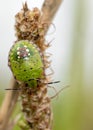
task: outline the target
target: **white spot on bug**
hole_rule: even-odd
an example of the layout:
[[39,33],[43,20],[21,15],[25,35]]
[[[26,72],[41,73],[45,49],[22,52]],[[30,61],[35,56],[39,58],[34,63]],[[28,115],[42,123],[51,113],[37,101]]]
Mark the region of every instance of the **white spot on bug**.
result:
[[20,56],[18,56],[18,59],[20,59]]
[[21,49],[19,48],[21,47],[17,47],[17,50]]
[[30,56],[30,53],[28,53],[28,56]]
[[18,51],[17,54],[18,55],[21,53]]
[[26,47],[28,46],[24,45],[25,48],[28,48]]
[[26,49],[27,52],[29,52],[29,49]]
[[27,60],[30,58],[26,57],[23,59]]

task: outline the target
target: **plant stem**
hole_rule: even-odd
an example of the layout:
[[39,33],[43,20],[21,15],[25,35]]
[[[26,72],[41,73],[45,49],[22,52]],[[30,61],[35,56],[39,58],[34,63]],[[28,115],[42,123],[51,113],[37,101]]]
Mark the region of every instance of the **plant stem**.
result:
[[[59,7],[61,4],[63,0],[45,0],[42,6],[42,9],[41,9],[43,13],[42,20],[43,22],[48,23],[49,26],[50,25],[56,13],[59,8]],[[48,25],[48,27],[46,31],[47,32],[49,27]]]
[[[9,119],[12,113],[18,98],[18,92],[14,91],[10,90],[12,91],[7,91],[6,95],[1,108],[0,111],[0,130],[6,130],[8,126],[7,126],[9,122]],[[18,83],[13,79],[15,78],[12,78],[9,85],[9,88],[14,89],[12,88],[18,87]]]

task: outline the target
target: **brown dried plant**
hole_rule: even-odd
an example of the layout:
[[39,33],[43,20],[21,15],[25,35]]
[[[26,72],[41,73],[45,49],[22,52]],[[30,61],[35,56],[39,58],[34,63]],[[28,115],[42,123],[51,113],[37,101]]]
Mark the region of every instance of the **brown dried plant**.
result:
[[[47,85],[46,85],[43,83],[39,83],[37,87],[37,88],[23,89],[20,93],[21,98],[22,96],[22,110],[25,114],[25,117],[27,122],[30,127],[30,129],[35,130],[48,130],[52,129],[51,127],[52,117],[52,113],[50,105],[50,99],[47,95]],[[17,40],[27,40],[31,41],[39,47],[40,51],[41,55],[42,53],[42,57],[44,64],[44,71],[48,66],[49,68],[49,62],[45,59],[47,58],[45,54],[44,55],[45,49],[50,45],[46,44],[45,43],[45,38],[44,40],[45,27],[41,20],[41,16],[42,16],[40,11],[38,8],[34,8],[31,12],[30,8],[29,10],[26,2],[23,6],[23,8],[16,16],[16,25],[15,25]],[[47,77],[44,72],[45,81],[44,82],[48,81],[47,80]],[[23,84],[22,89],[23,87],[25,88],[25,84]]]

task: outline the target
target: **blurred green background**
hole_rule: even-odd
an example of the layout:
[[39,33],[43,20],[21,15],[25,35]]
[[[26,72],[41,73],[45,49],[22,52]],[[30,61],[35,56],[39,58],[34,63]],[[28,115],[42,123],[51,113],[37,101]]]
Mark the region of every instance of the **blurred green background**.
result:
[[[57,91],[58,91],[63,87],[64,87],[69,84],[69,88],[64,89],[59,95],[58,98],[56,97],[52,100],[52,104],[54,116],[54,126],[53,130],[93,130],[93,100],[92,102],[93,96],[93,58],[92,59],[93,53],[93,1],[91,0],[64,0],[64,1],[59,10],[55,18],[53,23],[55,24],[56,28],[55,32],[50,37],[49,33],[46,37],[48,41],[52,39],[52,37],[56,39],[51,43],[52,45],[50,49],[48,49],[48,52],[50,52],[54,55],[51,57],[52,61],[52,67],[54,71],[55,72],[53,77],[54,81],[59,80],[61,81],[60,84],[54,85]],[[15,4],[10,0],[12,7],[11,6],[6,4],[8,8],[6,9],[10,11],[7,18],[4,17],[6,17],[4,12],[1,12],[0,15],[3,16],[1,22],[2,28],[0,34],[1,34],[1,38],[2,44],[0,50],[1,48],[1,58],[0,56],[1,65],[0,72],[1,70],[0,89],[0,104],[2,101],[3,97],[4,87],[6,88],[8,83],[11,76],[11,72],[7,66],[7,57],[9,49],[13,43],[14,39],[15,39],[14,35],[14,31],[13,27],[14,23],[14,15],[20,10],[22,1],[16,1],[14,0]],[[42,1],[38,1],[38,5],[36,0],[34,2],[29,0],[28,0],[28,4],[32,7],[37,6],[41,7],[42,3]],[[55,94],[52,89],[49,89],[49,94],[51,95]],[[16,111],[17,114],[20,111],[19,106]],[[19,2],[19,6],[17,6],[17,2]],[[9,21],[5,21],[8,17]],[[16,127],[15,130],[18,130],[18,127]],[[2,5],[4,6],[4,4],[2,1]],[[54,27],[51,27],[50,31],[50,33],[52,28]],[[7,48],[6,46],[7,43]],[[3,56],[3,61],[2,59]]]

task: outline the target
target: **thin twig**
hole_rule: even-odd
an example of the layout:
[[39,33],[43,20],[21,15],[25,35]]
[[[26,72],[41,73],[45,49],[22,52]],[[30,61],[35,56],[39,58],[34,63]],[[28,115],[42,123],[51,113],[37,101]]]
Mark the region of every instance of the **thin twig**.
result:
[[48,27],[46,31],[47,32],[50,25],[56,13],[59,8],[59,7],[61,4],[63,0],[45,0],[43,4],[42,9],[43,14],[42,19],[43,22],[48,24]]
[[[12,113],[13,110],[18,98],[18,90],[17,92],[15,91],[7,91],[5,98],[3,102],[3,104],[0,110],[0,130],[6,130],[8,126],[8,122]],[[49,26],[51,23],[58,9],[61,4],[62,0],[45,0],[42,7],[43,16],[42,17],[42,23],[44,20],[44,23],[48,23],[48,26],[46,32],[48,31]],[[18,87],[18,85],[14,78],[12,78],[10,82],[10,85],[7,87],[13,89]]]
[[[0,111],[0,130],[6,130],[7,127],[6,127],[9,121],[9,119],[11,115],[15,105],[17,101],[18,96],[18,92],[12,91],[7,91],[6,95],[1,108]],[[10,82],[9,87],[9,88],[13,89],[12,88],[18,87],[18,84],[14,79],[13,77]]]

